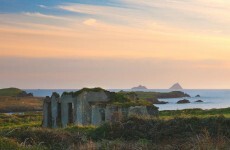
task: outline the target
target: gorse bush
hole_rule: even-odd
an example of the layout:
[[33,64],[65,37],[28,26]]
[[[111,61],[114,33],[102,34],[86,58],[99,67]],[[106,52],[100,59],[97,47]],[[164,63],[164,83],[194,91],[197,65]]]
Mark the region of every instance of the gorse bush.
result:
[[222,117],[200,118],[193,117],[191,118],[177,118],[169,120],[151,119],[144,119],[133,117],[123,121],[112,124],[110,123],[105,124],[97,128],[92,134],[92,138],[96,140],[106,139],[111,140],[117,139],[132,140],[145,139],[150,140],[155,143],[162,141],[167,141],[178,139],[185,140],[189,137],[192,137],[200,133],[205,129],[209,132],[211,137],[217,137],[218,135],[222,135],[230,139],[230,119]]

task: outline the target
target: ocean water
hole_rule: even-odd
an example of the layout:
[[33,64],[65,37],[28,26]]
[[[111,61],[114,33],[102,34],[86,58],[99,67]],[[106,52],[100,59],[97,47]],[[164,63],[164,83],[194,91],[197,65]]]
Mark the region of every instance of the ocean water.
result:
[[[184,104],[176,104],[177,100],[181,100],[184,98],[178,98],[162,99],[158,99],[160,100],[170,102],[167,104],[161,104],[155,105],[160,108],[158,109],[161,110],[178,110],[192,108],[210,109],[215,108],[225,108],[230,107],[230,90],[226,89],[221,90],[221,89],[216,90],[210,89],[212,90],[206,89],[187,89],[182,91],[190,95],[192,97],[186,98],[192,103]],[[56,92],[60,94],[61,94],[65,91],[76,91],[79,89],[27,89],[26,92],[33,93],[35,97],[36,96],[40,97],[51,96],[52,92]],[[170,92],[170,90],[158,89],[150,89],[144,91]],[[128,91],[132,91],[129,89],[109,89],[109,91],[113,91],[116,92],[121,90]],[[199,100],[205,101],[202,103],[198,103],[194,101]],[[195,97],[196,95],[200,95],[202,97]]]

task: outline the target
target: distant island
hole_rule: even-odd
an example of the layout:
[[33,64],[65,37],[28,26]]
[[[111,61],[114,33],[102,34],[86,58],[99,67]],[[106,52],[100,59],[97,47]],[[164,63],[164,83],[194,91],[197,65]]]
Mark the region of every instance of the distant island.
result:
[[149,89],[144,86],[140,85],[139,85],[139,86],[131,88],[133,90],[146,90]]
[[168,88],[171,90],[182,90],[183,89],[181,85],[179,83],[175,83],[172,87]]

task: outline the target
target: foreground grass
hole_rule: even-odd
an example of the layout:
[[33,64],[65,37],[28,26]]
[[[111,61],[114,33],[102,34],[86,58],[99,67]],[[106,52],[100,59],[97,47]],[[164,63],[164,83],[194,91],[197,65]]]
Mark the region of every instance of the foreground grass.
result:
[[11,128],[16,128],[25,126],[28,127],[35,127],[33,126],[39,127],[41,124],[42,116],[41,112],[32,112],[34,113],[18,114],[14,114],[10,115],[6,114],[0,114],[0,129]]
[[18,115],[8,115],[0,114],[0,121],[5,122],[5,124],[0,123],[0,149],[20,149],[24,150],[31,149],[41,150],[46,149],[60,150],[69,149],[103,149],[110,149],[114,150],[123,149],[127,150],[138,149],[160,149],[164,150],[187,149],[198,149],[202,150],[217,149],[228,149],[230,146],[230,118],[227,118],[230,108],[226,109],[206,110],[195,109],[191,110],[165,111],[160,112],[159,118],[137,117],[129,118],[120,122],[113,123],[107,123],[99,127],[89,126],[70,126],[64,129],[55,129],[41,128],[41,113],[29,113]]

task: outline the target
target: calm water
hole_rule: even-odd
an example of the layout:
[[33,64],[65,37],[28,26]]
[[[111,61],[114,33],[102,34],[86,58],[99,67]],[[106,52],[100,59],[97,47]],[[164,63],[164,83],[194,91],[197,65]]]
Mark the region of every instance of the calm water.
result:
[[[190,95],[192,97],[190,98],[185,98],[189,100],[190,100],[191,103],[187,104],[176,104],[177,101],[183,99],[183,98],[163,99],[159,99],[161,100],[169,102],[168,104],[155,105],[161,110],[173,110],[191,108],[200,108],[204,109],[219,108],[225,108],[230,107],[230,90],[202,90],[192,89],[190,90],[181,90],[184,92]],[[37,90],[33,89],[31,90],[25,90],[34,94],[34,96],[44,97],[47,96],[51,96],[52,92],[56,92],[60,94],[61,94],[65,91],[75,91],[78,89],[54,89],[56,90],[49,89],[45,89]],[[169,92],[171,90],[162,90],[156,89],[152,89],[150,90],[145,90],[148,91]],[[120,89],[113,89],[108,91],[114,91],[116,92],[122,90]],[[194,101],[199,100],[205,101],[202,103],[197,103]],[[195,95],[200,95],[201,97],[196,98]],[[124,90],[127,91],[131,91],[129,90]]]

